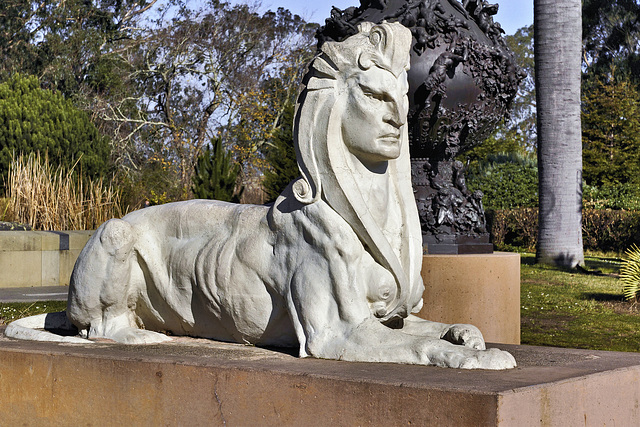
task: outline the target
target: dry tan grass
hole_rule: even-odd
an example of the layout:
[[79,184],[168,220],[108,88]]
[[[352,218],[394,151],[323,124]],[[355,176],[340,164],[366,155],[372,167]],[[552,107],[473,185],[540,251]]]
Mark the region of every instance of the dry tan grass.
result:
[[10,167],[6,196],[9,202],[6,211],[5,218],[9,220],[29,224],[36,230],[84,230],[95,229],[103,222],[111,218],[120,217],[126,213],[121,208],[120,192],[100,179],[96,181],[83,180],[80,171],[75,171],[75,165],[69,172],[60,167],[54,169],[49,163],[47,158],[32,154],[14,159]]

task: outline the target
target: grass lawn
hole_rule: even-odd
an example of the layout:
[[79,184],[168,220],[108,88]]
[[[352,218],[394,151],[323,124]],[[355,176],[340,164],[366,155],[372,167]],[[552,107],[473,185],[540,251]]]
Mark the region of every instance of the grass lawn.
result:
[[18,303],[4,303],[0,302],[0,325],[7,324],[14,320],[25,317],[37,314],[64,311],[66,308],[66,301],[38,301],[40,302]]
[[[617,277],[619,262],[612,258],[587,258],[588,272],[567,271],[536,265],[532,254],[522,254],[521,277],[521,344],[591,349],[640,352],[640,311],[638,306],[624,301],[622,295],[622,286]],[[0,324],[7,323],[18,318],[39,313],[61,311],[66,308],[66,302],[49,301],[33,303],[0,303]]]
[[543,266],[534,265],[534,255],[523,253],[521,271],[521,340],[523,344],[591,349],[621,351],[640,351],[640,313],[636,304],[625,302],[622,296],[622,286],[617,277],[619,263],[614,260],[599,258],[588,258],[586,262],[589,272],[565,271]]

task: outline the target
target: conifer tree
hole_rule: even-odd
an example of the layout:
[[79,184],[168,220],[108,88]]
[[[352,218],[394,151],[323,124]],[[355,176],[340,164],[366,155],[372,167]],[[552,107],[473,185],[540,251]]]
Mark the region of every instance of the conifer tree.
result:
[[109,167],[110,147],[108,139],[99,133],[86,114],[76,108],[60,94],[49,90],[41,89],[38,79],[34,76],[25,76],[16,74],[0,85],[0,173],[5,180],[12,157],[33,152],[39,152],[48,155],[49,160],[54,167],[60,165],[69,169],[78,161],[84,175],[93,178],[105,176]]
[[584,177],[587,184],[594,186],[615,183],[623,184],[628,183],[640,184],[640,90],[627,78],[616,79],[612,72],[607,81],[597,80],[589,85],[591,89],[584,94],[582,113],[583,132],[582,137],[583,143]]
[[297,164],[296,155],[293,142],[293,125],[294,107],[290,102],[283,113],[281,120],[281,124],[266,154],[266,159],[272,169],[264,173],[263,187],[266,193],[268,201],[274,201],[279,195],[293,179],[297,178],[300,174]]
[[192,179],[193,184],[192,189],[194,196],[201,199],[212,199],[237,203],[239,201],[243,188],[236,192],[235,190],[241,166],[233,161],[231,153],[223,149],[221,139],[216,138],[212,140],[213,149],[208,145],[202,154],[198,157],[194,175]]

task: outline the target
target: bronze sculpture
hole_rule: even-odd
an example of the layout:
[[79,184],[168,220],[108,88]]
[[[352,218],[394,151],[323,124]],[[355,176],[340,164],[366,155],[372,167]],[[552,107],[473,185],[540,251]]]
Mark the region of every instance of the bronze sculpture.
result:
[[501,35],[505,32],[492,19],[499,7],[481,0],[362,0],[360,6],[341,10],[334,8],[324,27],[317,32],[319,47],[327,40],[342,40],[354,32],[358,22],[400,22],[411,30],[413,38],[409,76],[409,137],[412,162],[413,186],[419,210],[424,243],[428,253],[485,253],[493,251],[487,233],[481,193],[467,190],[464,178],[464,165],[458,160],[462,154],[482,142],[505,117],[523,77]]

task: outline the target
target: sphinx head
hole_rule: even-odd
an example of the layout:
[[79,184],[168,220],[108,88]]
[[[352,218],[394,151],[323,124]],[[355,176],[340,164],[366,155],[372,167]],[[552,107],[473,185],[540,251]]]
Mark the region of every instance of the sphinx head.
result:
[[402,71],[396,76],[393,72],[379,67],[374,66],[353,74],[344,82],[347,91],[346,104],[342,112],[341,123],[341,135],[344,143],[348,150],[364,164],[370,165],[399,158],[402,141],[402,131],[406,121],[408,110],[406,71]]
[[342,152],[346,150],[368,167],[398,158],[406,144],[406,118],[408,110],[407,89],[407,72],[409,65],[410,32],[400,24],[385,23],[378,25],[364,23],[359,25],[358,33],[341,42],[327,42],[312,63],[305,79],[306,86],[300,96],[296,118],[296,144],[299,164],[303,178],[297,185],[296,193],[299,200],[314,201],[320,197],[323,178],[337,168],[341,169]]

